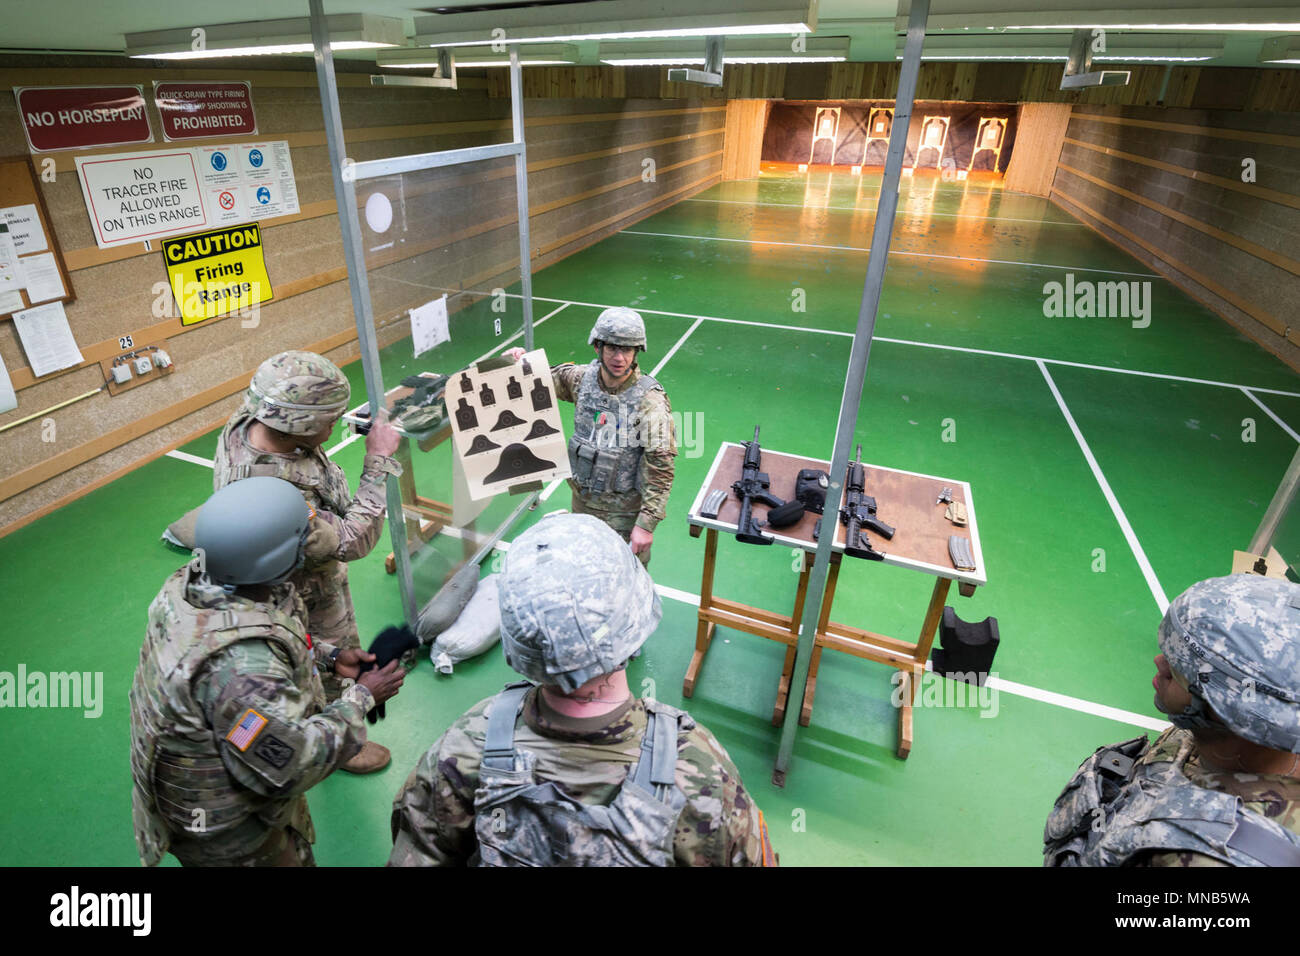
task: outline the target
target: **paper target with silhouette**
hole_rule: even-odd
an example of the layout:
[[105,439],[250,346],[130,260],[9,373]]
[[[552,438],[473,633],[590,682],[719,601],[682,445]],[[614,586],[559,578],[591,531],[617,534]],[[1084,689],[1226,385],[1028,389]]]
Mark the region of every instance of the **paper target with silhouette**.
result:
[[487,359],[452,376],[447,388],[448,408],[452,424],[454,447],[462,463],[471,499],[477,501],[526,485],[568,477],[571,473],[558,403],[544,350],[537,349],[516,362],[498,358]]

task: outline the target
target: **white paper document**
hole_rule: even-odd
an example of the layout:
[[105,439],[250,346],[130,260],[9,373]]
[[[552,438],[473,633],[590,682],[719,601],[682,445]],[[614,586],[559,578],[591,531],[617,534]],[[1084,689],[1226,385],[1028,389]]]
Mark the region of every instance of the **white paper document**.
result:
[[0,220],[0,295],[17,291],[23,288],[23,279],[13,240],[6,223]]
[[0,414],[17,408],[16,394],[6,368],[0,359]]
[[39,377],[64,368],[81,364],[84,360],[72,335],[62,303],[56,302],[13,313],[13,319],[34,376]]
[[7,223],[11,235],[18,255],[25,255],[45,251],[47,247],[47,242],[35,204],[26,204],[0,209],[0,218]]
[[412,337],[414,349],[414,357],[418,357],[445,342],[449,341],[449,322],[447,306],[447,294],[440,297],[410,311]]
[[16,291],[11,292],[0,292],[0,316],[7,315],[23,308],[25,304],[20,293]]
[[25,283],[28,299],[34,304],[62,298],[67,295],[58,268],[57,261],[53,253],[44,253],[37,255],[19,258],[20,269]]

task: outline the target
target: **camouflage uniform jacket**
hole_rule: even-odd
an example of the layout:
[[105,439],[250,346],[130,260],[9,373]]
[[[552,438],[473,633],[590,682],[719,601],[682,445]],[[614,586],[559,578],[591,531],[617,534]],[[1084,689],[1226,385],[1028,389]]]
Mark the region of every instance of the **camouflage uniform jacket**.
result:
[[[479,702],[465,714],[424,754],[395,798],[392,819],[394,846],[388,865],[464,866],[477,850],[474,807],[492,697]],[[697,725],[679,738],[677,785],[687,798],[673,833],[674,860],[678,866],[758,866],[775,864],[761,813],[743,787],[738,772],[723,748],[707,730]],[[639,756],[647,719],[644,702],[635,699],[613,713],[581,720],[559,715],[540,701],[535,689],[525,697],[514,746],[535,756],[535,779],[559,783],[567,794],[586,805],[611,803]]]
[[1151,745],[1145,736],[1100,749],[1085,761],[1057,800],[1044,831],[1044,863],[1049,866],[1217,866],[1290,865],[1300,856],[1300,781],[1286,776],[1210,771],[1203,766],[1191,731],[1170,727]]
[[[1241,797],[1245,809],[1259,814],[1300,836],[1300,779],[1281,775],[1207,770],[1201,760],[1190,731],[1171,728],[1158,737],[1142,762],[1176,761],[1181,747],[1191,747],[1183,768],[1185,775],[1197,786]],[[1227,865],[1202,854],[1190,852],[1151,853],[1146,860],[1139,860],[1136,864],[1154,867],[1214,867]]]
[[228,421],[219,439],[214,467],[214,492],[240,478],[264,474],[284,479],[298,487],[321,521],[333,527],[339,542],[330,556],[308,562],[307,572],[326,566],[333,561],[352,561],[368,555],[382,532],[387,505],[385,475],[402,473],[400,464],[394,458],[367,454],[364,458],[362,474],[355,497],[351,495],[345,472],[318,447],[287,455],[261,451],[248,442],[247,429],[252,421],[248,408],[244,406]]
[[180,841],[215,858],[236,858],[260,845],[270,828],[290,825],[314,842],[314,833],[303,794],[360,750],[365,741],[364,716],[375,702],[369,690],[357,683],[325,709],[317,664],[333,652],[331,645],[312,642],[303,625],[305,610],[292,584],[276,585],[265,603],[257,603],[199,579],[187,565],[173,574],[151,605],[147,632],[131,693],[132,763],[137,840],[144,862],[155,865],[170,845]]
[[[616,423],[625,434],[620,439],[637,442],[641,453],[638,469],[637,489],[620,493],[610,493],[583,499],[589,511],[599,514],[626,515],[629,528],[634,518],[636,526],[653,533],[658,523],[664,519],[674,474],[674,459],[677,453],[676,437],[669,400],[660,385],[645,391],[635,411],[634,420]],[[593,374],[596,387],[607,396],[616,397],[634,387],[644,374],[634,365],[624,383],[610,392],[599,378],[599,360],[594,361],[583,366],[566,363],[553,367],[551,371],[557,396],[560,400],[577,403],[584,375]],[[575,495],[580,495],[576,482],[570,478],[569,483]],[[584,423],[575,422],[575,429]]]

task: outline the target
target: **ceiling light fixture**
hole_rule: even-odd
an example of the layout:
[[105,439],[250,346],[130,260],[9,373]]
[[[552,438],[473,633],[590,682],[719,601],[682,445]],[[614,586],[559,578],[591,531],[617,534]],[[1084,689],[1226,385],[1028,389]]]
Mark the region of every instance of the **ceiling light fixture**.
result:
[[[744,39],[727,42],[722,59],[724,64],[842,62],[848,60],[849,42],[848,37],[806,38]],[[621,66],[704,65],[705,59],[698,45],[676,44],[669,46],[650,43],[606,43],[601,43],[598,56],[603,64]]]
[[[574,44],[532,44],[520,47],[519,57],[521,66],[556,65],[574,65],[580,61],[580,50]],[[378,67],[408,69],[430,69],[438,66],[437,53],[426,46],[396,50],[382,50],[377,54],[376,61]],[[456,47],[455,52],[456,68],[487,67],[508,67],[510,62],[509,52],[493,51],[490,44],[476,47]]]
[[1258,58],[1259,62],[1263,63],[1292,65],[1300,63],[1300,35],[1290,35],[1277,37],[1268,39],[1263,42]]
[[499,10],[439,14],[414,18],[417,46],[500,46],[504,44],[638,38],[761,35],[813,33],[817,20],[817,0],[714,0],[704,10],[698,0],[661,0],[650,6],[642,0],[608,0],[511,9],[507,20]]
[[[211,25],[126,34],[126,56],[134,58],[185,60],[240,56],[313,53],[310,19],[305,17]],[[401,20],[368,14],[338,14],[325,17],[332,51],[364,49],[405,45],[405,39]]]

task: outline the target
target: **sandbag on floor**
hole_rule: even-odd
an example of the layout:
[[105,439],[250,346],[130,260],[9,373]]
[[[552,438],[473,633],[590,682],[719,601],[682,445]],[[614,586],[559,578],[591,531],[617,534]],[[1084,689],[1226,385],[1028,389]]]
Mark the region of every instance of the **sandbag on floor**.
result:
[[455,664],[483,653],[496,644],[500,637],[499,597],[497,585],[499,574],[493,573],[479,581],[477,588],[457,620],[437,637],[431,649],[430,658],[436,669],[445,674],[451,674]]

